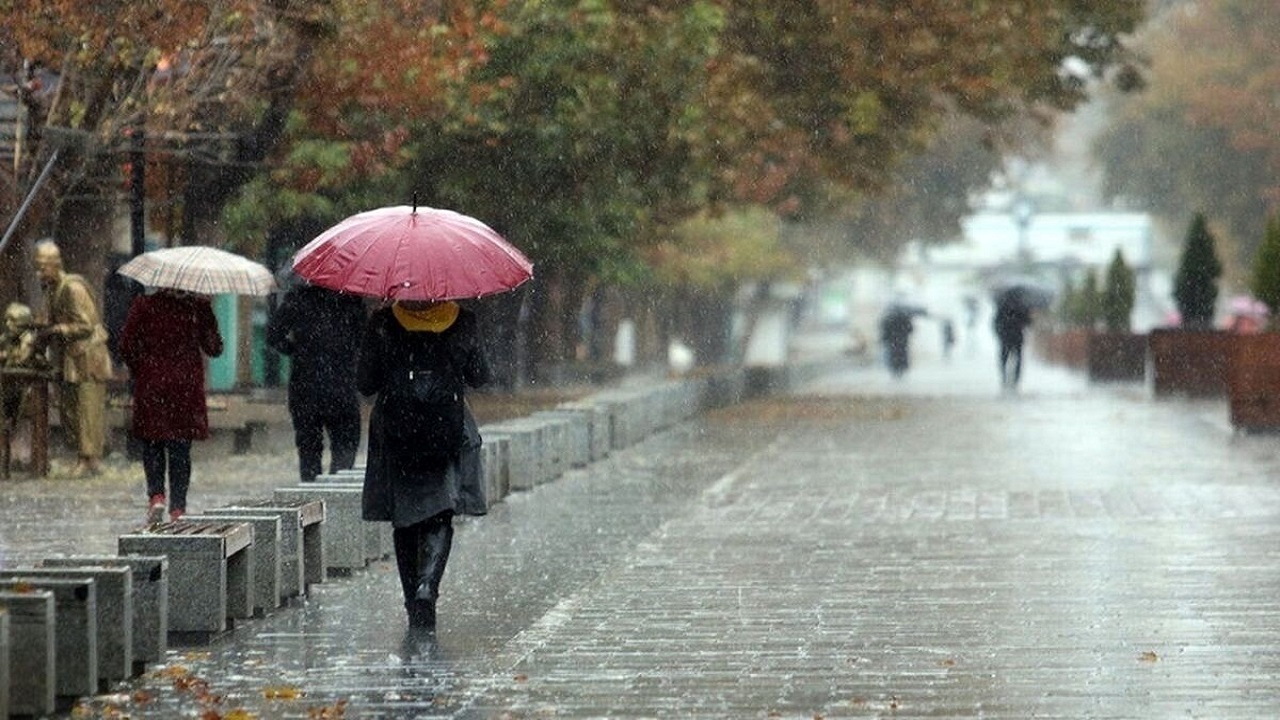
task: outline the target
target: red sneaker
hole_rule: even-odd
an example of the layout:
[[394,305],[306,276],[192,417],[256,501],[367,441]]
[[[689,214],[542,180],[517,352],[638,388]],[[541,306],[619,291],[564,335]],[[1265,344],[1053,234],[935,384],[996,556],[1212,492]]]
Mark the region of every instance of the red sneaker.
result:
[[175,522],[181,519],[185,514],[185,510],[181,509],[173,509],[170,513],[170,522]]
[[163,522],[166,500],[165,495],[161,494],[151,495],[148,508],[147,519],[147,525],[154,525]]

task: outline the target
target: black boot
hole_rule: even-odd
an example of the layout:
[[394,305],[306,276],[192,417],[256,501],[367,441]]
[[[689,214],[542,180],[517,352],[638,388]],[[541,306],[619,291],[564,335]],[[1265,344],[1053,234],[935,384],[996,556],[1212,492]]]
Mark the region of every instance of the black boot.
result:
[[419,580],[419,538],[422,528],[421,523],[404,528],[393,529],[393,541],[399,576],[410,628],[435,628],[434,603],[421,601],[416,597]]
[[439,588],[451,550],[453,531],[451,515],[440,515],[432,518],[419,526],[418,547],[417,585],[414,596],[415,601],[429,605],[429,611],[425,606],[421,610],[422,614],[430,616],[431,626],[434,627],[436,601],[439,595]]
[[409,627],[419,629],[434,630],[436,626],[435,600],[421,600],[415,599],[405,603]]

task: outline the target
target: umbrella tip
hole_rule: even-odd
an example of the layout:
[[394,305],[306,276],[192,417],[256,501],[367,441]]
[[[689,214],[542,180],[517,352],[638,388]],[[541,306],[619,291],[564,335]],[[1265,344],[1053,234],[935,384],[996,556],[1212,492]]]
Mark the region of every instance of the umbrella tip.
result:
[[417,191],[413,191],[411,198],[412,202],[412,214],[416,214],[416,210],[418,205],[418,195]]

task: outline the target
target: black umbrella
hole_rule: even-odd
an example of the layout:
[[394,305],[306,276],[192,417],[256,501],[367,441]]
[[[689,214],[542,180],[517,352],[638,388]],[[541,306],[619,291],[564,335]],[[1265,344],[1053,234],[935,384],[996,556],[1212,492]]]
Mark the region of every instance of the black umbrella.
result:
[[998,284],[993,290],[993,298],[998,306],[1015,306],[1028,310],[1039,310],[1048,309],[1052,303],[1054,293],[1043,285],[1037,282],[1023,279],[1019,279]]

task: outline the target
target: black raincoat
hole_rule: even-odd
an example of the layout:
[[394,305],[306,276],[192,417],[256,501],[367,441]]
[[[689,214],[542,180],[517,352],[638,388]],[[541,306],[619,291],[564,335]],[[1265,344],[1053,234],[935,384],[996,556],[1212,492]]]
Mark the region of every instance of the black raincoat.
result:
[[[487,510],[480,459],[482,438],[470,410],[466,409],[464,419],[467,441],[458,455],[452,458],[425,457],[414,448],[397,445],[383,431],[383,400],[379,392],[387,385],[389,369],[397,366],[396,354],[404,352],[404,342],[410,331],[402,327],[388,307],[374,313],[365,329],[357,369],[357,381],[360,392],[366,396],[379,395],[373,404],[368,435],[369,443],[362,499],[362,518],[369,521],[390,521],[396,528],[407,527],[447,511],[457,514],[484,515]],[[474,314],[463,308],[454,323],[443,332],[455,368],[459,371],[466,387],[478,387],[488,382],[490,374]]]

